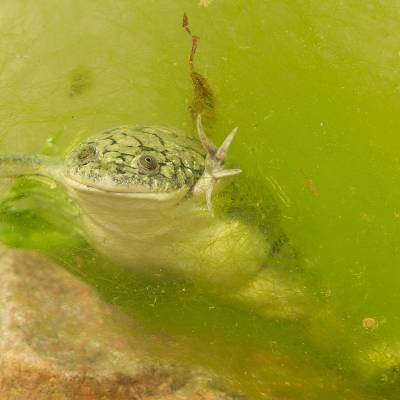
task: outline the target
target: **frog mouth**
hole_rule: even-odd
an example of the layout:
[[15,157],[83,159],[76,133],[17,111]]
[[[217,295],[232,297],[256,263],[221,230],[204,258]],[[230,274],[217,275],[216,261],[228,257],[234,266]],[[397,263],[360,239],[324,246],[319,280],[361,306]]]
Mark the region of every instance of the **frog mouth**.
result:
[[166,200],[174,198],[183,198],[188,192],[189,188],[185,187],[169,190],[162,190],[162,187],[158,188],[142,185],[119,185],[96,182],[84,182],[71,177],[64,177],[64,182],[66,186],[80,192],[89,192],[95,194],[100,194],[112,196],[121,196],[135,198],[141,198],[162,200]]

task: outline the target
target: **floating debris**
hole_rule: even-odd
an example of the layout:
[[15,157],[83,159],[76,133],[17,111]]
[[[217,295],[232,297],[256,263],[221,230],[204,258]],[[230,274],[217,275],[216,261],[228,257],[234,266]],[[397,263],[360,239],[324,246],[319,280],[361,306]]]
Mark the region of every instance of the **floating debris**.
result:
[[372,216],[369,214],[365,212],[361,212],[360,214],[360,218],[365,221],[369,223],[373,222],[374,220],[374,216]]
[[287,208],[291,208],[291,201],[290,199],[284,190],[281,185],[279,185],[277,181],[271,176],[267,176],[265,177],[272,187],[275,193],[281,201]]
[[192,33],[190,28],[187,14],[185,13],[183,16],[182,26],[191,37],[192,41],[192,45],[189,60],[190,74],[193,87],[193,97],[189,105],[189,109],[193,123],[195,123],[198,115],[201,114],[203,125],[209,127],[214,122],[216,117],[215,112],[215,95],[206,77],[196,71],[194,64],[195,56],[198,44],[200,38]]
[[200,6],[207,7],[214,1],[212,0],[199,0],[199,3],[198,3]]
[[319,196],[319,192],[315,184],[314,180],[310,177],[303,173],[304,185],[307,190],[315,197],[317,197]]
[[92,74],[90,70],[85,67],[78,66],[69,73],[70,81],[69,96],[74,97],[81,95],[91,87],[92,83]]
[[372,330],[376,328],[377,328],[378,324],[376,320],[373,318],[369,317],[362,319],[362,327],[367,330]]

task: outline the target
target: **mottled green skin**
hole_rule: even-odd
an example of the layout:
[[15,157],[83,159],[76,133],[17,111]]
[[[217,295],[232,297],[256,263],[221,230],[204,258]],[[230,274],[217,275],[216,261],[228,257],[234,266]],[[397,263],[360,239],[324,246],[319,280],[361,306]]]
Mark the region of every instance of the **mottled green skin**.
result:
[[[186,187],[191,188],[203,174],[205,166],[205,152],[198,140],[185,136],[170,128],[155,126],[139,126],[135,127],[123,126],[107,130],[97,136],[89,138],[73,149],[66,159],[66,175],[77,182],[108,191],[135,192],[169,192]],[[138,164],[139,158],[148,155],[157,162],[157,168],[152,174],[146,174],[141,171]]]
[[200,140],[189,137],[173,129],[159,126],[119,127],[105,131],[84,141],[73,149],[64,160],[33,154],[16,154],[0,156],[0,177],[11,177],[27,175],[37,175],[52,179],[65,187],[71,199],[78,208],[81,226],[88,241],[101,253],[113,262],[144,273],[157,273],[161,270],[170,270],[180,274],[215,292],[250,304],[266,314],[287,318],[296,318],[301,312],[301,293],[287,285],[277,276],[274,268],[264,268],[271,253],[271,246],[267,238],[257,228],[235,218],[219,217],[212,212],[212,195],[214,188],[221,179],[237,174],[241,170],[224,168],[227,151],[236,132],[236,128],[230,133],[219,147],[215,146],[204,133],[199,116],[197,126]]

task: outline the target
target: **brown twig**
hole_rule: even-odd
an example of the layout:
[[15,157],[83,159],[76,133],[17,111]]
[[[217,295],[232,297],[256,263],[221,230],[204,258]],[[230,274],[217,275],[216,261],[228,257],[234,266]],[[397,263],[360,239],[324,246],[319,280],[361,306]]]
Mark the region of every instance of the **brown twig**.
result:
[[194,124],[198,114],[201,114],[203,118],[203,123],[206,125],[210,125],[215,118],[215,95],[206,77],[196,71],[194,64],[197,49],[200,38],[192,33],[189,24],[188,14],[184,13],[182,22],[182,26],[189,35],[191,36],[192,44],[189,60],[190,74],[193,85],[193,97],[189,108],[193,122]]

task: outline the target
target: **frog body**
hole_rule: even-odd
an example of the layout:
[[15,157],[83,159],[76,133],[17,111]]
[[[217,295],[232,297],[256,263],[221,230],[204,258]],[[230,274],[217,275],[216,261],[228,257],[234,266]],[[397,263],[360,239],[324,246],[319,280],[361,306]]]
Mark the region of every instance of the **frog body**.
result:
[[275,297],[279,303],[272,301],[272,309],[283,304],[280,299],[284,297],[284,308],[287,301],[287,288],[280,290],[281,285],[271,282],[264,269],[271,249],[268,239],[255,228],[238,220],[214,215],[212,204],[212,193],[221,180],[242,172],[237,169],[224,169],[227,151],[236,133],[236,129],[231,132],[220,147],[216,147],[206,136],[198,116],[197,127],[200,140],[189,137],[173,129],[159,126],[119,127],[105,131],[80,143],[62,160],[36,154],[18,154],[0,157],[0,176],[7,177],[30,175],[46,176],[64,186],[79,210],[81,223],[86,236],[96,249],[112,261],[137,271],[153,273],[162,270],[171,270],[208,287],[216,288],[224,293],[246,301],[271,304],[271,299]]

